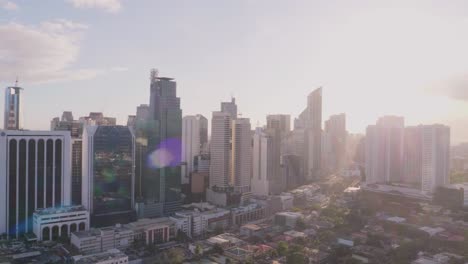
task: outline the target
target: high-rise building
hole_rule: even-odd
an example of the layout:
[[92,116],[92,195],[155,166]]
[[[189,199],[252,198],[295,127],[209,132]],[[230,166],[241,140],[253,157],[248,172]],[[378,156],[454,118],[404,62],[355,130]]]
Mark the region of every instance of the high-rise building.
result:
[[231,184],[236,188],[234,189],[242,193],[250,191],[252,164],[252,141],[250,120],[247,118],[239,118],[232,121],[232,141],[231,166]]
[[147,123],[143,129],[143,133],[137,133],[138,137],[146,140],[147,149],[143,182],[143,198],[144,202],[139,210],[139,215],[143,217],[153,217],[170,214],[179,209],[182,202],[181,197],[181,171],[182,119],[182,111],[180,107],[180,99],[177,95],[177,85],[174,79],[165,77],[158,77],[157,70],[151,72],[149,115]]
[[231,150],[232,119],[230,113],[220,112],[213,112],[211,130],[210,153],[211,157],[210,168],[210,174],[209,185],[211,189],[215,188],[221,190],[225,189],[230,186],[230,172]]
[[130,128],[126,126],[86,126],[83,136],[83,171],[82,194],[82,202],[86,209],[90,210],[92,226],[106,226],[118,223],[127,223],[134,220],[134,136]]
[[0,131],[0,188],[2,188],[0,198],[0,232],[16,238],[21,234],[32,232],[33,228],[33,214],[35,210],[42,208],[59,207],[70,204],[71,168],[70,132],[66,131],[13,131]]
[[267,123],[265,133],[268,134],[271,140],[271,145],[269,149],[271,156],[271,160],[270,164],[269,175],[271,186],[270,193],[275,194],[279,194],[286,189],[286,179],[282,172],[281,167],[282,142],[287,136],[290,132],[290,115],[277,114],[275,115],[268,115],[266,119]]
[[366,135],[366,183],[379,183],[402,182],[403,164],[404,127],[404,118],[396,116],[386,116],[379,119],[376,125],[367,126]]
[[274,155],[275,153],[272,151],[273,147],[273,140],[271,136],[264,132],[262,128],[256,128],[253,138],[252,164],[252,168],[251,191],[254,195],[259,195],[264,196],[272,194],[272,186],[274,183],[272,178],[274,166],[273,167]]
[[82,177],[82,141],[83,125],[79,120],[74,120],[72,112],[68,111],[64,111],[61,118],[56,117],[52,119],[51,124],[51,131],[70,131],[71,137],[71,141],[72,153],[71,157],[72,165],[71,182],[72,180],[71,195],[71,201],[72,205],[81,205],[82,185],[81,187]]
[[90,112],[89,116],[79,117],[79,122],[84,125],[99,126],[104,126],[106,125],[111,126],[115,126],[116,124],[116,118],[112,117],[105,117],[102,112]]
[[346,143],[347,139],[346,122],[346,118],[344,113],[336,115],[332,115],[325,123],[323,137],[323,160],[325,169],[329,172],[335,173],[344,168],[346,161]]
[[4,117],[4,130],[18,130],[22,129],[22,100],[21,91],[23,88],[15,86],[13,87],[7,87],[5,90],[5,94]]
[[182,162],[185,164],[182,168],[182,173],[181,184],[188,184],[190,181],[190,175],[194,170],[194,161],[195,157],[203,153],[207,154],[208,134],[208,120],[204,116],[200,115],[196,115],[192,116],[186,116],[183,118],[182,129]]
[[236,119],[238,114],[237,111],[237,107],[234,96],[231,98],[231,102],[221,102],[221,112],[227,113],[230,115],[231,119]]
[[322,126],[322,88],[318,88],[309,94],[307,101],[307,107],[305,111],[306,147],[306,156],[304,164],[306,169],[305,172],[308,180],[312,180],[316,179],[321,176],[321,164],[322,160],[321,158]]

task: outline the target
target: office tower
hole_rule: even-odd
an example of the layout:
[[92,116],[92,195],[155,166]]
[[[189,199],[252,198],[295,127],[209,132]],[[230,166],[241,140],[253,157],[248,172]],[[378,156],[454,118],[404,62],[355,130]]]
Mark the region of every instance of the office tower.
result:
[[190,181],[190,175],[194,170],[194,158],[202,153],[207,153],[206,149],[208,141],[208,120],[204,116],[200,115],[196,115],[192,116],[184,116],[182,124],[182,162],[185,164],[182,168],[182,173],[181,184],[188,184]]
[[66,131],[0,131],[0,189],[0,203],[2,204],[0,212],[0,233],[6,233],[9,237],[19,238],[20,234],[32,232],[33,226],[32,220],[34,211],[41,208],[58,207],[70,204],[71,171],[70,154],[70,133]]
[[291,129],[290,126],[290,115],[282,114],[277,114],[273,115],[267,115],[267,126],[266,124],[267,129],[278,129],[283,135],[284,136],[288,133],[289,133]]
[[365,145],[366,149],[366,183],[377,183],[402,182],[403,162],[404,128],[404,121],[403,117],[391,116],[386,116],[379,119],[375,125],[368,126],[366,132],[366,141]]
[[344,168],[346,161],[346,141],[347,137],[346,124],[346,118],[344,113],[336,115],[332,115],[325,123],[323,137],[324,141],[323,148],[323,159],[325,167],[328,172],[335,173]]
[[306,140],[305,144],[307,149],[305,155],[306,155],[305,162],[305,169],[306,176],[308,180],[312,180],[316,179],[321,176],[321,153],[322,131],[321,125],[322,119],[322,88],[318,88],[309,94],[307,101],[307,107],[305,111],[305,118]]
[[127,126],[134,128],[136,125],[136,115],[128,115],[127,122]]
[[271,136],[264,132],[262,128],[256,128],[253,138],[252,164],[252,168],[251,191],[254,195],[269,195],[272,193],[273,177],[273,169],[275,168],[274,159],[275,153],[271,150],[273,150],[273,139]]
[[419,187],[421,183],[422,167],[422,137],[421,128],[418,126],[410,126],[404,128],[404,150],[403,169],[403,173],[402,182],[409,184],[413,184]]
[[130,128],[126,126],[86,126],[83,136],[83,171],[82,194],[82,203],[89,211],[91,215],[91,222],[93,226],[106,226],[118,223],[127,223],[133,220],[134,216],[134,137]]
[[232,121],[232,142],[231,165],[231,182],[234,187],[236,191],[238,191],[242,193],[250,191],[251,169],[252,159],[252,141],[250,120],[247,118],[239,118]]
[[269,171],[270,182],[272,183],[270,193],[275,194],[279,194],[286,189],[286,179],[283,174],[281,168],[281,153],[282,141],[290,132],[290,115],[277,114],[275,115],[268,115],[266,119],[267,119],[267,123],[265,133],[267,133],[271,139],[271,145],[269,149],[271,153],[271,162],[270,166],[273,166]]
[[235,98],[233,96],[231,99],[231,102],[221,102],[221,112],[227,113],[230,115],[231,119],[236,119],[238,114],[237,111],[237,106],[235,102]]
[[210,168],[210,176],[209,183],[210,189],[224,190],[230,186],[230,172],[231,150],[232,119],[230,113],[220,112],[213,112],[211,130],[210,153],[211,157]]
[[149,118],[143,132],[142,139],[146,138],[147,150],[147,158],[143,181],[143,191],[144,203],[141,210],[140,216],[153,217],[165,214],[170,214],[178,209],[181,204],[181,188],[180,179],[181,170],[180,166],[181,156],[182,116],[182,111],[180,107],[180,99],[177,95],[176,83],[173,78],[162,77],[158,77],[157,71],[153,70],[151,74]]
[[80,205],[81,203],[82,185],[81,187],[82,177],[82,139],[83,125],[79,120],[74,120],[72,112],[68,111],[64,111],[61,118],[56,117],[52,119],[51,124],[51,131],[70,131],[71,137],[71,141],[72,153],[71,157],[72,165],[71,179],[72,183],[71,192],[71,205]]
[[206,189],[209,187],[209,181],[210,159],[210,154],[201,154],[194,157],[194,170],[191,175],[190,180],[190,185],[189,202],[201,202],[205,200]]
[[4,130],[18,130],[22,129],[22,100],[21,91],[23,88],[15,86],[13,87],[7,87],[5,90],[5,94],[4,117]]

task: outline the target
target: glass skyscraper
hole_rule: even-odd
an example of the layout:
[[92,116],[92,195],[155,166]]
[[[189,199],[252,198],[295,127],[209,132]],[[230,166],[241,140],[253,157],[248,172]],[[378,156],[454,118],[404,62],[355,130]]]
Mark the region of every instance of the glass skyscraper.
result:
[[85,129],[83,137],[83,175],[83,205],[90,211],[92,224],[94,226],[106,226],[118,223],[127,223],[133,220],[134,216],[134,137],[132,131],[127,126],[90,126]]

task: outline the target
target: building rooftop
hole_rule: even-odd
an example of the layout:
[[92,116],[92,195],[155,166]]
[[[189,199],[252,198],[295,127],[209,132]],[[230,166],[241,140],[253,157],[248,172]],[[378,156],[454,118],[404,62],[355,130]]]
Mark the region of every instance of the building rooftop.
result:
[[86,211],[86,209],[81,205],[75,205],[73,206],[69,206],[55,207],[42,209],[38,209],[35,213],[42,216],[43,215],[49,215],[62,213],[66,213],[82,211]]
[[88,264],[102,262],[100,261],[110,260],[128,257],[123,253],[117,249],[112,249],[105,252],[90,255],[84,256],[80,256],[74,257],[75,259],[75,264]]

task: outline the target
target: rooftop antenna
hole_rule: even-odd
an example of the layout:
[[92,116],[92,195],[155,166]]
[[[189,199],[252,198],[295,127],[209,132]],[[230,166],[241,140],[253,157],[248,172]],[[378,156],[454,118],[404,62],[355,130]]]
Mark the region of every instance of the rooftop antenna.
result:
[[18,76],[16,76],[15,87],[18,87]]
[[150,77],[150,81],[153,82],[158,78],[158,75],[159,73],[157,69],[153,68],[152,70],[151,68]]

